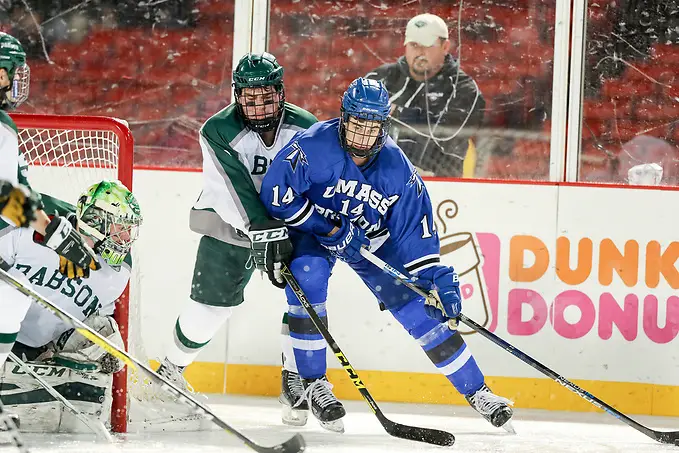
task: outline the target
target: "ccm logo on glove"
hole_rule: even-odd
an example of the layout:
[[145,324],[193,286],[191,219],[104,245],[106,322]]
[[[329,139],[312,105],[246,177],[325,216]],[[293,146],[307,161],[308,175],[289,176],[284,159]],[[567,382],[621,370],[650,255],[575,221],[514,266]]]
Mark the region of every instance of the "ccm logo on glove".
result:
[[251,231],[250,237],[252,242],[259,242],[257,243],[278,241],[288,238],[288,232],[286,228],[280,228],[275,230],[255,231]]

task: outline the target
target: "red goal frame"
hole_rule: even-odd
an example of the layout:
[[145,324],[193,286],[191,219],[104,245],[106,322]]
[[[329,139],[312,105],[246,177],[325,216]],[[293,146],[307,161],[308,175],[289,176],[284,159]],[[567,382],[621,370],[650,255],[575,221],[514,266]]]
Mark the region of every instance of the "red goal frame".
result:
[[[109,131],[116,135],[119,141],[117,178],[132,191],[134,156],[134,141],[131,131],[123,121],[114,118],[95,116],[31,114],[13,113],[9,114],[19,129],[39,129],[85,131]],[[127,431],[127,397],[128,385],[127,367],[113,375],[113,382],[111,420],[112,431],[121,433]],[[128,284],[123,294],[116,303],[115,318],[119,326],[126,350],[128,346],[130,297]]]

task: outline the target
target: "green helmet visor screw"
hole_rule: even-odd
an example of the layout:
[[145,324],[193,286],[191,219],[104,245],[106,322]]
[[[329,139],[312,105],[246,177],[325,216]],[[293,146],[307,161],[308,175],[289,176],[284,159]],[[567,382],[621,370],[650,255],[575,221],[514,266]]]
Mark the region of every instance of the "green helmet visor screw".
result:
[[91,186],[79,197],[76,209],[79,232],[93,240],[95,250],[111,267],[117,267],[121,265],[139,234],[139,227],[143,221],[138,203],[133,194],[119,181],[109,181],[105,180]]
[[30,82],[30,69],[26,62],[26,55],[21,44],[17,39],[6,33],[0,32],[0,69],[4,69],[4,72],[0,73],[0,108],[4,110],[8,110],[16,108],[28,98]]
[[255,132],[264,132],[276,129],[283,113],[285,98],[283,82],[283,69],[272,54],[266,53],[259,54],[247,54],[241,58],[236,68],[233,72],[233,84],[236,102],[238,111],[246,125]]

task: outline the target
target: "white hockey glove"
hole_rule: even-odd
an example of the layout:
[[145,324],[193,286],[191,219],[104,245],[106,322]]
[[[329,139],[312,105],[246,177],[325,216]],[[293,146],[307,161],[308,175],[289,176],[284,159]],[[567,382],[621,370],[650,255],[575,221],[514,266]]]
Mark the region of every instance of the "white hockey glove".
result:
[[[124,363],[107,352],[102,348],[72,329],[63,333],[56,342],[53,360],[57,364],[75,369],[97,371],[107,374],[111,374],[124,369]],[[83,320],[84,324],[96,331],[101,335],[122,349],[124,345],[117,323],[112,316],[104,316],[94,313]]]

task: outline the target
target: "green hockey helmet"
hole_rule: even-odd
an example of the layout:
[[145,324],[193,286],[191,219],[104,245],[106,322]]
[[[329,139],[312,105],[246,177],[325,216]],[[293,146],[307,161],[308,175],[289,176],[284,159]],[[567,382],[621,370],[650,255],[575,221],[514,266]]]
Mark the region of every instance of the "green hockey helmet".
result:
[[283,68],[272,54],[265,52],[263,53],[248,53],[240,59],[233,73],[233,84],[237,109],[246,125],[255,132],[266,132],[277,128],[284,109],[285,98],[283,80]]
[[138,202],[132,193],[119,181],[103,180],[90,186],[80,195],[76,207],[76,213],[79,231],[94,242],[94,249],[111,267],[118,267],[123,263],[139,233],[139,227],[143,220]]
[[0,109],[6,110],[13,109],[22,103],[28,98],[30,79],[30,70],[26,62],[26,55],[20,41],[6,33],[0,31],[0,68],[5,70],[5,73],[0,74]]

